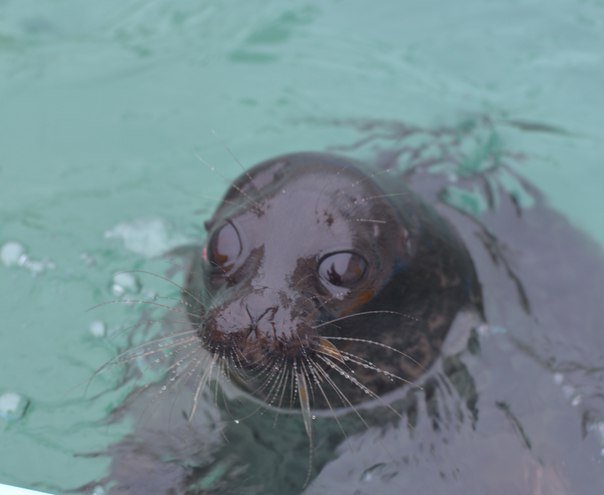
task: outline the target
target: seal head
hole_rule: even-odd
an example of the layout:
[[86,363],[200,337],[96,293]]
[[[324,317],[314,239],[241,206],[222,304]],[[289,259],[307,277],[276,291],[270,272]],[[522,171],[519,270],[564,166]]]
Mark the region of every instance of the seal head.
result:
[[480,307],[480,292],[472,262],[459,237],[447,223],[403,186],[363,172],[362,166],[349,159],[322,153],[298,153],[275,158],[254,167],[234,181],[211,219],[205,224],[208,234],[207,242],[188,274],[184,296],[192,322],[204,347],[252,394],[278,407],[299,407],[308,389],[308,401],[314,410],[350,406],[390,391],[416,378],[433,363],[456,314],[465,307]]

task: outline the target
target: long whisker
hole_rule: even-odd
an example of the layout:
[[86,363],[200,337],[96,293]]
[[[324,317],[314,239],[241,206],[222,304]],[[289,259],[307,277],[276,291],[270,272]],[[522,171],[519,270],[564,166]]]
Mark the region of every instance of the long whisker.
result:
[[176,335],[177,341],[169,343],[176,336],[172,335],[156,339],[152,341],[144,343],[123,352],[105,363],[94,372],[89,382],[90,383],[94,378],[107,369],[112,366],[127,363],[136,359],[152,355],[192,343],[199,339],[189,335],[194,333],[194,331],[189,332],[183,332]]
[[344,355],[346,360],[354,363],[366,369],[369,369],[393,379],[398,380],[406,384],[413,386],[419,390],[423,390],[423,388],[409,380],[388,371],[380,368],[371,362],[361,357],[344,351],[339,351]]
[[188,418],[189,422],[191,422],[197,410],[198,406],[199,399],[201,392],[205,387],[207,383],[210,379],[214,368],[217,362],[220,358],[219,354],[214,354],[211,359],[210,364],[201,376],[194,394],[193,400],[193,404]]
[[145,274],[162,280],[169,283],[177,288],[182,292],[188,295],[197,303],[201,305],[204,304],[198,298],[183,286],[182,286],[169,278],[149,271],[143,270],[130,270],[128,271],[117,272],[119,273],[134,274]]
[[118,300],[106,301],[93,306],[87,309],[86,312],[89,312],[96,309],[113,304],[136,305],[146,305],[158,307],[166,310],[172,313],[178,313],[188,315],[194,317],[199,316],[192,313],[184,310],[179,307],[170,306],[155,302],[150,300],[130,299],[124,299],[122,300]]
[[329,336],[322,336],[322,338],[330,340],[335,340],[355,342],[364,343],[373,345],[384,348],[391,351],[396,353],[408,359],[422,369],[423,369],[423,365],[411,356],[391,346],[378,342],[366,339],[356,338],[351,337]]
[[[237,185],[231,181],[231,186],[237,191],[246,199],[248,203],[252,205],[253,209],[259,212],[263,211],[259,203],[258,203],[241,188]],[[219,175],[226,180],[226,177],[218,172],[215,167],[208,163],[199,153],[195,153],[196,158],[206,166],[214,173]]]
[[364,385],[351,375],[351,373],[346,372],[342,367],[324,355],[318,354],[317,356],[331,368],[338,372],[342,376],[355,385],[361,390],[374,399],[379,400],[386,407],[396,414],[399,418],[403,419],[403,417],[397,410],[392,407],[392,405],[383,400],[380,396]]
[[310,442],[312,442],[312,431],[309,393],[307,381],[303,370],[298,369],[297,365],[294,361],[294,371],[296,379],[297,389],[299,402],[305,429]]
[[327,321],[311,327],[311,328],[316,329],[323,327],[336,322],[356,317],[377,314],[388,314],[395,315],[411,319],[415,321],[420,321],[420,320],[410,315],[394,311],[380,310],[374,311],[366,311],[344,316]]

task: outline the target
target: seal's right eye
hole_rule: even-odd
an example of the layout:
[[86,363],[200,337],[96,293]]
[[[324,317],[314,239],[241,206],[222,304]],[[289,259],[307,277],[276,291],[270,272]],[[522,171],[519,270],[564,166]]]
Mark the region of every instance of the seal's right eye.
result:
[[367,267],[367,261],[360,255],[353,252],[348,252],[344,251],[330,254],[326,256],[320,261],[319,268],[319,273],[322,279],[337,287],[345,287],[349,288],[360,281],[364,277]]
[[208,243],[206,253],[208,262],[214,266],[220,268],[225,272],[231,269],[241,252],[242,246],[239,233],[232,223],[228,222],[212,235]]

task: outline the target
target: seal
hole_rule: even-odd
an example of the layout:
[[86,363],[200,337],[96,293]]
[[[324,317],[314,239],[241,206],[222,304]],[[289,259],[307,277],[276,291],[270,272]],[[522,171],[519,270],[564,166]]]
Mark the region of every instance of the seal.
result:
[[[113,495],[189,493],[317,494],[367,492],[378,495],[406,492],[438,495],[532,493],[590,493],[602,483],[601,454],[602,382],[604,260],[601,247],[552,208],[539,190],[515,171],[523,158],[497,146],[492,155],[474,152],[477,143],[500,142],[489,118],[475,124],[425,130],[400,122],[354,121],[348,124],[363,133],[360,142],[338,148],[368,158],[367,166],[331,155],[307,153],[284,156],[257,166],[235,181],[209,222],[205,254],[201,242],[166,253],[186,275],[184,286],[160,275],[185,298],[172,308],[154,301],[145,304],[165,310],[157,338],[120,353],[112,362],[128,364],[129,376],[138,376],[141,362],[163,372],[161,380],[138,388],[112,413],[111,422],[135,418],[133,432],[110,447],[111,471],[102,482]],[[247,392],[232,395],[228,383],[218,387],[224,372]],[[479,316],[479,322],[466,320],[466,307]],[[145,331],[152,320],[143,312],[141,325]],[[458,330],[474,329],[465,341]],[[402,379],[412,380],[422,388],[407,386]],[[97,480],[81,491],[89,492],[99,484]]]
[[457,313],[468,308],[481,312],[481,291],[471,258],[453,227],[400,183],[392,184],[386,175],[365,173],[362,164],[347,158],[325,153],[304,152],[277,157],[256,165],[233,182],[211,219],[205,223],[208,241],[192,262],[183,295],[192,325],[215,365],[256,398],[280,408],[300,408],[304,411],[349,407],[381,396],[416,379],[433,364]]

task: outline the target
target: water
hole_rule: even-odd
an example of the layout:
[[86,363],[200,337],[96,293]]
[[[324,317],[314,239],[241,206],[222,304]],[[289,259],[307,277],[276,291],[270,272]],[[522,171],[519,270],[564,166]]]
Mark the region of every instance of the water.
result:
[[[0,247],[0,315],[0,394],[13,394],[28,405],[21,417],[0,421],[0,482],[56,491],[75,487],[102,478],[108,466],[108,458],[76,455],[101,451],[132,428],[127,422],[101,426],[101,421],[126,395],[117,369],[97,378],[84,396],[84,389],[94,370],[114,355],[125,334],[119,329],[135,320],[141,307],[109,305],[87,312],[90,307],[121,296],[117,285],[143,299],[170,292],[162,282],[148,277],[125,288],[117,273],[140,268],[163,274],[166,264],[151,257],[160,250],[200,236],[200,227],[227,184],[240,170],[229,149],[247,166],[278,153],[351,143],[360,135],[350,126],[328,124],[337,120],[370,119],[395,120],[426,127],[457,124],[472,115],[487,115],[495,121],[500,146],[528,157],[518,165],[519,172],[538,186],[550,204],[600,243],[604,242],[604,218],[601,214],[604,93],[604,1],[539,0],[439,2],[389,1],[370,6],[362,1],[285,2],[105,1],[85,5],[74,0],[0,0]],[[581,402],[569,389],[568,400]],[[213,173],[196,155],[217,169]]]

